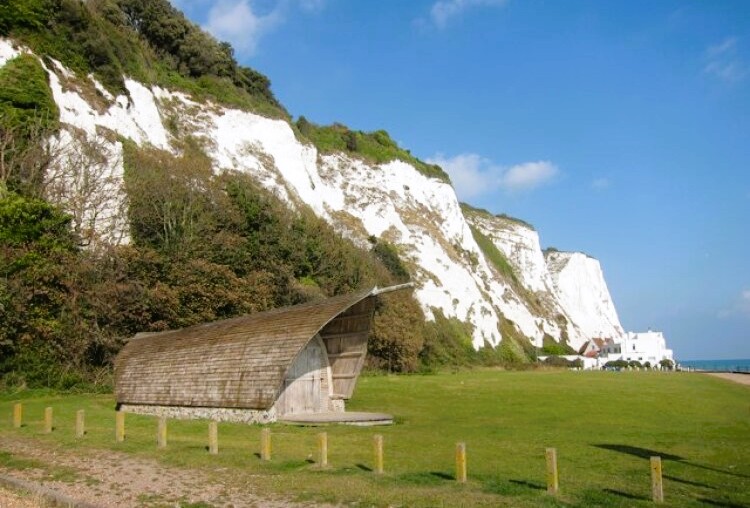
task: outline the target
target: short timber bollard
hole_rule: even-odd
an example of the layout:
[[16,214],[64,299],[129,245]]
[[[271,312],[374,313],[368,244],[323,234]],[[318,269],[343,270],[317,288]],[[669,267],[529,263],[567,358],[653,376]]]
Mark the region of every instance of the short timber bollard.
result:
[[116,411],[115,420],[115,436],[116,442],[123,442],[125,438],[125,413],[121,411]]
[[46,407],[44,413],[44,433],[47,434],[51,433],[53,429],[53,407]]
[[466,447],[465,443],[461,442],[456,444],[456,480],[461,483],[465,483],[467,480],[467,468]]
[[383,443],[383,435],[374,435],[373,439],[374,453],[374,472],[377,474],[383,474],[384,468]]
[[166,417],[158,417],[157,432],[157,448],[166,448],[167,444],[167,422]]
[[85,410],[81,409],[76,412],[76,419],[75,434],[77,438],[82,438],[85,434]]
[[662,478],[662,469],[661,458],[658,456],[650,457],[651,480],[652,500],[657,503],[660,503],[664,501],[663,485]]
[[20,428],[22,425],[23,406],[20,402],[13,405],[13,428]]
[[209,454],[215,455],[218,454],[218,425],[216,421],[211,421],[208,428],[209,438]]
[[547,494],[556,495],[559,490],[559,479],[557,463],[557,454],[555,448],[547,448],[545,452],[546,460],[546,468]]
[[318,433],[318,437],[319,467],[324,468],[328,466],[328,441],[326,432]]
[[261,460],[266,461],[271,461],[271,434],[270,429],[264,427],[261,431]]

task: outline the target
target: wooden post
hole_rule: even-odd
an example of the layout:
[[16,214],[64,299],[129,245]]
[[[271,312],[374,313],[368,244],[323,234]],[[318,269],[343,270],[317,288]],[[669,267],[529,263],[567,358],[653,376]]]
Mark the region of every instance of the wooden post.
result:
[[319,463],[319,467],[323,468],[327,467],[328,463],[328,446],[327,433],[323,432],[318,434],[318,441]]
[[664,501],[661,458],[658,456],[650,457],[651,480],[652,500],[657,503],[660,503]]
[[157,433],[157,448],[166,448],[167,444],[167,422],[166,417],[162,416],[158,418]]
[[556,495],[559,490],[559,480],[557,462],[557,454],[555,448],[547,448],[545,453],[546,457],[546,468],[547,490],[547,494]]
[[456,480],[461,483],[465,483],[467,480],[467,467],[466,446],[464,442],[460,442],[456,444]]
[[218,425],[216,421],[211,421],[208,428],[209,434],[209,454],[215,455],[218,454]]
[[377,474],[382,474],[384,470],[383,449],[383,435],[374,435],[373,443],[374,447],[374,472]]
[[13,428],[20,428],[22,425],[23,406],[20,402],[13,405]]
[[77,438],[82,438],[85,434],[85,410],[81,409],[76,412],[76,421],[75,434]]
[[44,413],[44,433],[47,434],[51,433],[53,428],[53,407],[46,407]]
[[116,442],[123,442],[125,438],[125,413],[121,411],[116,411],[116,425],[115,434]]
[[264,427],[261,431],[261,460],[266,461],[271,461],[271,434],[270,429]]

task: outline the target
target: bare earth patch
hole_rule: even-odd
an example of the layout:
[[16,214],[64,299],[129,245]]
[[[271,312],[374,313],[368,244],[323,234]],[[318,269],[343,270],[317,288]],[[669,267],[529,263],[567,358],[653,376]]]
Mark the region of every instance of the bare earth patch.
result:
[[706,373],[709,375],[720,378],[729,380],[741,384],[748,385],[750,386],[750,374],[726,373]]
[[41,500],[29,494],[17,492],[0,486],[0,507],[7,508],[38,508],[41,506],[45,506]]
[[[240,478],[236,473],[232,475],[231,484],[222,480],[219,470],[209,471],[165,466],[149,459],[136,458],[123,453],[80,450],[74,453],[60,448],[50,447],[32,440],[4,435],[0,447],[0,451],[10,452],[14,458],[32,461],[44,465],[44,469],[32,467],[21,469],[0,468],[1,475],[34,482],[81,502],[103,507],[125,507],[178,506],[182,503],[201,503],[213,507],[247,507],[294,508],[312,505],[296,503],[280,498],[271,498],[255,493],[251,474]],[[0,507],[16,507],[23,508],[40,506],[38,498],[34,504],[34,498],[0,488]]]

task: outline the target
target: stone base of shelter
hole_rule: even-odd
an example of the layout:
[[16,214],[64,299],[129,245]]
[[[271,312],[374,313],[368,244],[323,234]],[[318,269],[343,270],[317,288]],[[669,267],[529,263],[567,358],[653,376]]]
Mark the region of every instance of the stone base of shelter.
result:
[[326,413],[319,413],[301,414],[283,415],[278,418],[280,422],[297,425],[320,426],[320,425],[339,424],[358,426],[370,426],[389,425],[393,424],[393,416],[389,414],[379,413],[353,412],[330,412]]
[[267,410],[240,409],[228,408],[198,407],[172,406],[121,404],[118,409],[124,412],[160,416],[172,419],[205,419],[219,421],[253,424],[265,424],[277,421],[277,416],[275,408]]

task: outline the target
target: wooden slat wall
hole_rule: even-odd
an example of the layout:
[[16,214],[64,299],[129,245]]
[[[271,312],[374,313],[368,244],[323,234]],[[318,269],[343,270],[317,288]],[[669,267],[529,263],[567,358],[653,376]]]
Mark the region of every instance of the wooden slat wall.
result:
[[[329,354],[333,346],[339,351],[354,352],[358,354],[350,358],[334,358],[331,363],[338,366],[334,373],[358,375],[364,360],[367,336],[374,307],[374,297],[370,297],[371,290],[334,298],[320,302],[284,308],[242,317],[132,339],[122,350],[115,361],[115,394],[118,403],[181,406],[270,409],[282,389],[285,375],[297,355],[322,328],[338,336],[325,343]],[[334,391],[350,398],[356,379],[342,379],[339,383],[333,378]]]
[[375,297],[369,297],[357,303],[336,317],[324,327],[320,334],[326,345],[330,365],[331,365],[333,388],[333,397],[347,399],[351,398],[359,375],[363,366],[367,351],[367,341],[369,334],[375,306]]

